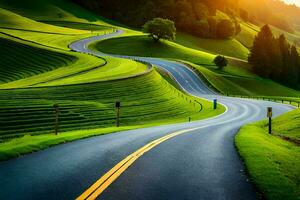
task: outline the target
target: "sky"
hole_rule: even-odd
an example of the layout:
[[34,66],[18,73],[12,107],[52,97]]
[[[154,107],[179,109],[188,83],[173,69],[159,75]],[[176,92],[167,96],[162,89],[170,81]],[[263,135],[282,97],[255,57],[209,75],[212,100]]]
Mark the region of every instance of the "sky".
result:
[[284,0],[285,2],[291,4],[295,4],[299,6],[300,8],[300,0]]

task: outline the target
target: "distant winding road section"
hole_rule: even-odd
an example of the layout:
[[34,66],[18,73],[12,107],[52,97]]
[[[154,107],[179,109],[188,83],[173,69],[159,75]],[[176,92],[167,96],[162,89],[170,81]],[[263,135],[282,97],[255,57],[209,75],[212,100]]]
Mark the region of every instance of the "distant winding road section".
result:
[[0,199],[74,199],[78,197],[100,178],[130,154],[152,141],[180,130],[189,130],[184,133],[171,138],[161,143],[142,155],[96,198],[106,200],[219,200],[257,199],[258,195],[245,174],[243,164],[234,146],[234,136],[242,125],[266,118],[266,110],[269,106],[273,107],[275,116],[282,114],[294,108],[290,106],[271,102],[233,98],[221,96],[211,91],[196,74],[183,64],[156,58],[132,57],[121,55],[109,55],[88,49],[88,44],[95,41],[111,38],[123,34],[122,29],[110,34],[84,39],[71,44],[70,48],[76,51],[97,56],[111,56],[143,61],[157,66],[169,72],[183,89],[190,94],[211,100],[215,98],[227,107],[227,112],[217,117],[195,122],[161,126],[121,132],[77,141],[57,146],[12,160],[0,163]]

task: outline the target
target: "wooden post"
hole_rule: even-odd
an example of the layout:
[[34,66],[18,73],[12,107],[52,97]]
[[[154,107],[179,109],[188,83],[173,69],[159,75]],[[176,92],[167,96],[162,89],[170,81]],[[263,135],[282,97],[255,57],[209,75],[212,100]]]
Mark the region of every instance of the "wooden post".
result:
[[119,127],[120,125],[120,111],[121,103],[118,99],[115,104],[116,112],[116,127]]
[[269,131],[268,129],[269,134],[272,134],[272,118],[273,112],[272,111],[272,107],[268,107],[267,112],[267,116],[269,119],[269,125],[268,123]]
[[58,135],[59,129],[59,112],[60,114],[59,105],[57,104],[55,104],[53,105],[54,109],[55,117],[54,127],[54,131],[55,135]]

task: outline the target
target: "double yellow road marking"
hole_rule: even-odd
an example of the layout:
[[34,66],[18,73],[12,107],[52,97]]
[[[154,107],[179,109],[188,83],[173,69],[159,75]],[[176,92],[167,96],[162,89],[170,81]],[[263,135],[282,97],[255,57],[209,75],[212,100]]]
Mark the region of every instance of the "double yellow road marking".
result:
[[101,195],[107,187],[111,184],[129,167],[140,157],[145,153],[163,142],[172,138],[179,135],[198,129],[199,128],[195,128],[193,129],[188,129],[175,132],[158,139],[155,140],[147,144],[130,155],[128,156],[116,165],[99,179],[89,188],[78,197],[77,196],[77,200],[91,200],[95,199]]

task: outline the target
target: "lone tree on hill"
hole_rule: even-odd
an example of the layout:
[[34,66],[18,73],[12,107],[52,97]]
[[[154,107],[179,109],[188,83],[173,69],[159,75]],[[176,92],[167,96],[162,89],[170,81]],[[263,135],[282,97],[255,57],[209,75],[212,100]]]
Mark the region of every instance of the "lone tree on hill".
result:
[[166,19],[158,18],[156,18],[152,20],[145,23],[145,24],[143,27],[143,31],[144,33],[148,33],[151,38],[156,42],[157,42],[161,39],[171,40],[175,40],[176,34],[176,28],[174,22],[170,20]]
[[213,61],[218,68],[222,70],[222,69],[228,65],[228,60],[223,56],[219,55],[215,57],[214,61]]

